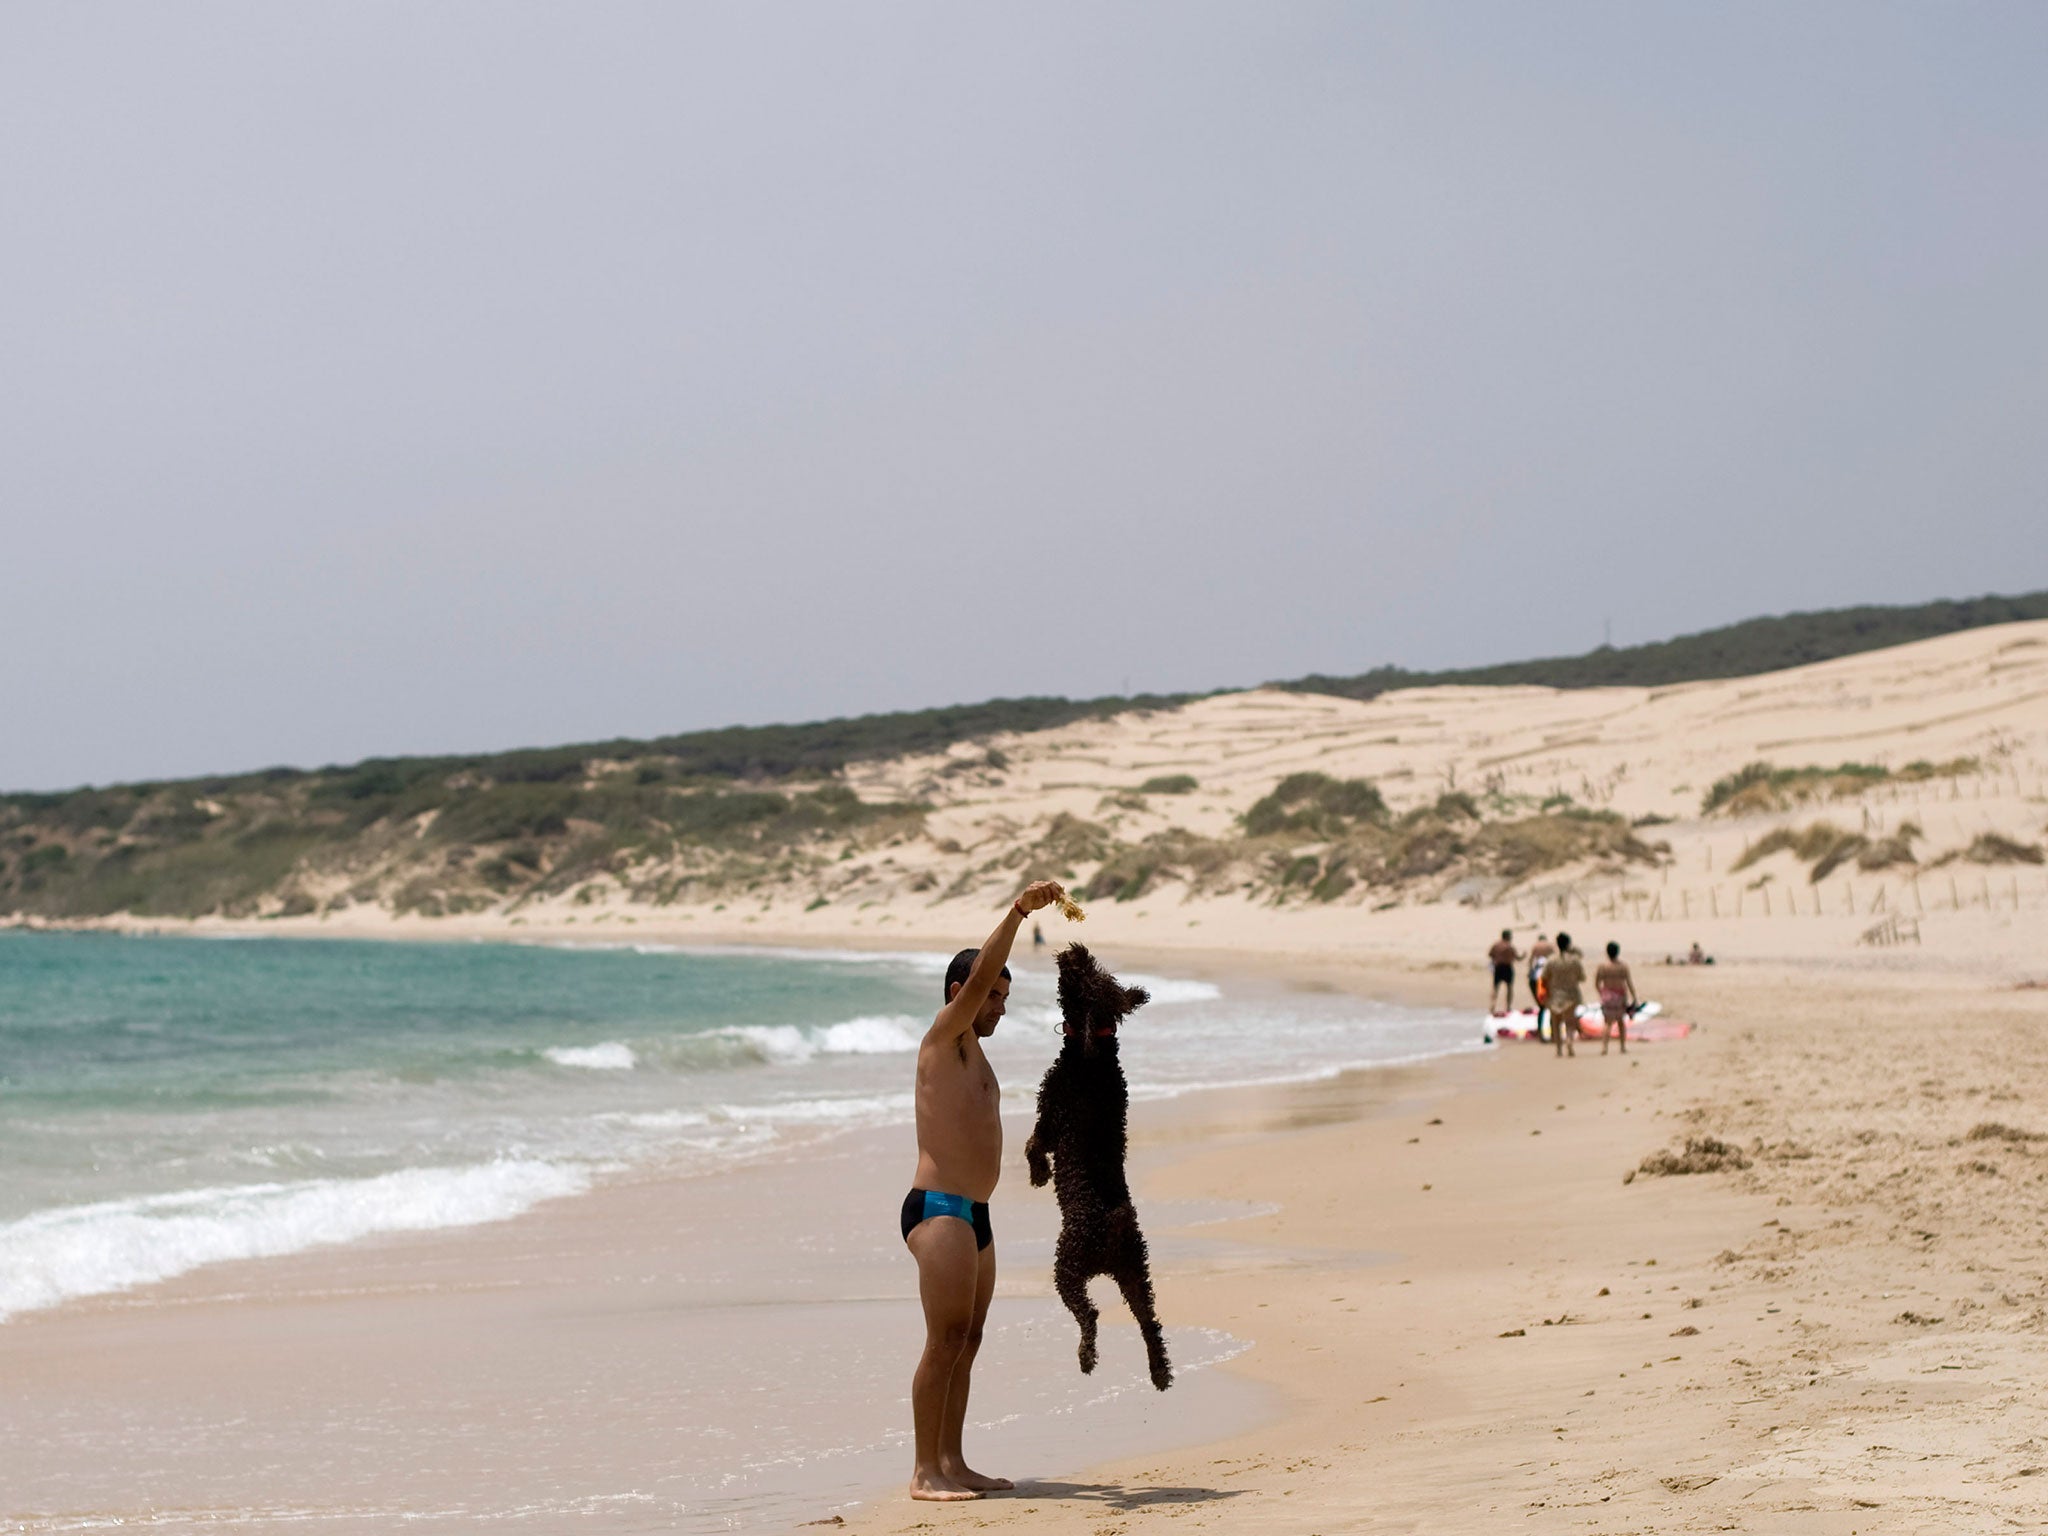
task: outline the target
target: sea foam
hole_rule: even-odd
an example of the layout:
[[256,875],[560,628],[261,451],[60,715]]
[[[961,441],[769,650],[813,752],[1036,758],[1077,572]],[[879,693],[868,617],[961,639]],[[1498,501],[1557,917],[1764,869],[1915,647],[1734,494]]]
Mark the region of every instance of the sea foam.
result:
[[1153,1004],[1173,1004],[1218,1001],[1223,995],[1221,988],[1213,983],[1199,980],[1161,977],[1133,973],[1118,978],[1124,986],[1146,988]]
[[576,1194],[590,1187],[590,1175],[578,1168],[531,1160],[502,1160],[463,1168],[408,1168],[370,1178],[208,1188],[46,1210],[0,1226],[0,1319],[74,1298],[119,1291],[168,1279],[214,1262],[281,1255],[380,1233],[469,1226],[511,1218],[545,1200]]
[[721,1105],[720,1113],[739,1125],[755,1122],[840,1126],[892,1123],[907,1118],[915,1106],[912,1093],[797,1099],[767,1103]]
[[586,1047],[554,1047],[546,1049],[543,1054],[550,1060],[562,1066],[596,1070],[630,1070],[636,1065],[637,1057],[631,1046],[618,1042],[606,1042]]
[[919,1047],[926,1024],[909,1015],[859,1017],[824,1026],[731,1026],[715,1032],[720,1038],[743,1042],[771,1064],[799,1064],[821,1055],[865,1055],[913,1052]]

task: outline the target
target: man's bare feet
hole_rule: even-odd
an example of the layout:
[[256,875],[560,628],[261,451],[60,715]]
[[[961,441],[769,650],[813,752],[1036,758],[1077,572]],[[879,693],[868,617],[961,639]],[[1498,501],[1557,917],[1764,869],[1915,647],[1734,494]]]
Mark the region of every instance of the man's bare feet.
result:
[[979,1498],[981,1493],[937,1472],[927,1472],[921,1469],[913,1473],[909,1486],[909,1495],[913,1500],[934,1501],[965,1501]]
[[985,1475],[966,1467],[964,1463],[948,1464],[944,1470],[945,1477],[958,1485],[976,1492],[1006,1491],[1014,1489],[1014,1483],[1009,1479]]

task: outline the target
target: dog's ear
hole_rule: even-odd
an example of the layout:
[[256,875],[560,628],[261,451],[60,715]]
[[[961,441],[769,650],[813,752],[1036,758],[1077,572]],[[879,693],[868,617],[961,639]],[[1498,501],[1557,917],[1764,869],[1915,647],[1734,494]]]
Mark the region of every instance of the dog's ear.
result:
[[1123,988],[1124,1011],[1127,1016],[1150,1001],[1150,993],[1143,987]]

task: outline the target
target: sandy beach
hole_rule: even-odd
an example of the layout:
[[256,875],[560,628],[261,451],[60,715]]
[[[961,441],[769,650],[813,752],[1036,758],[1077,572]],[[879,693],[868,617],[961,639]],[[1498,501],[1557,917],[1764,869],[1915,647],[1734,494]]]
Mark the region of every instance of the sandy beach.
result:
[[[1155,1248],[1161,1315],[1185,1373],[1163,1398],[1142,1385],[1135,1334],[1112,1307],[1099,1392],[1076,1404],[1071,1323],[1049,1296],[1050,1198],[1026,1186],[1015,1122],[996,1208],[1003,1269],[967,1444],[982,1465],[1020,1480],[1015,1494],[939,1510],[905,1500],[907,1384],[919,1330],[911,1272],[892,1225],[912,1161],[908,1129],[851,1132],[710,1180],[625,1178],[502,1224],[211,1266],[145,1291],[71,1302],[0,1326],[0,1530],[316,1530],[791,1529],[822,1520],[873,1533],[1001,1528],[1106,1533],[1160,1525],[1283,1532],[1472,1530],[1976,1532],[2048,1522],[2048,1416],[2028,1389],[2048,1368],[2048,1270],[2038,1252],[2047,1156],[2048,888],[2038,864],[1935,859],[1990,833],[2037,845],[2045,817],[2047,625],[2013,625],[1759,678],[1662,690],[1425,690],[1366,703],[1257,693],[1007,741],[1001,784],[925,762],[876,766],[862,793],[932,797],[933,840],[892,846],[828,904],[773,890],[745,907],[651,909],[610,891],[583,903],[435,920],[377,914],[135,928],[498,939],[955,948],[986,932],[991,902],[978,888],[932,895],[932,871],[982,860],[1152,771],[1188,771],[1205,793],[1116,813],[1228,821],[1281,776],[1311,763],[1385,783],[1395,812],[1483,771],[1534,795],[1567,784],[1670,845],[1655,867],[1580,864],[1519,882],[1296,906],[1174,889],[1092,905],[1083,935],[1113,967],[1468,1010],[1479,1037],[1488,940],[1570,925],[1585,950],[1618,938],[1644,993],[1696,1032],[1619,1054],[1520,1045],[1287,1086],[1202,1092],[1133,1108],[1133,1184]],[[1702,815],[1705,785],[1763,756],[1784,764],[1949,762],[1935,777],[1897,773],[1850,798]],[[1789,851],[1742,861],[1761,839],[1824,815],[1880,840],[1915,822],[1922,858],[1813,880]],[[790,1424],[843,1428],[834,1457],[793,1465],[764,1449]],[[1707,1137],[1730,1154],[1715,1172],[1639,1174],[1643,1161]],[[1664,966],[1697,939],[1718,963]]]
[[[1504,1518],[1541,1530],[1961,1531],[2032,1525],[2048,1512],[2037,1482],[2047,1426],[2026,1388],[2043,1366],[2044,1276],[2038,1253],[2038,1107],[2043,1086],[2034,1039],[2048,1013],[2041,996],[1923,973],[1714,969],[1669,977],[1663,992],[1707,1025],[1686,1043],[1558,1061],[1546,1047],[1522,1047],[1416,1074],[1369,1111],[1303,1091],[1277,1119],[1224,1131],[1152,1175],[1146,1194],[1270,1200],[1282,1209],[1226,1229],[1246,1244],[1310,1243],[1323,1252],[1316,1264],[1178,1275],[1163,1290],[1181,1314],[1251,1331],[1257,1346],[1232,1365],[1285,1396],[1285,1416],[1251,1434],[1175,1455],[1124,1460],[945,1519],[964,1528],[1123,1530],[1165,1516],[1228,1530],[1495,1530]],[[1708,1134],[1744,1151],[1740,1171],[1623,1181],[1645,1156]],[[934,1529],[929,1515],[899,1503],[856,1520],[856,1529]]]

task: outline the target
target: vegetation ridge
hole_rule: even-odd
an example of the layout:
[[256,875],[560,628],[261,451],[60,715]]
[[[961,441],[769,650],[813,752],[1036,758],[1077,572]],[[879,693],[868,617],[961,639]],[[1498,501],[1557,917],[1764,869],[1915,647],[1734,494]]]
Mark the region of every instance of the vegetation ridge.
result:
[[1414,671],[1393,665],[1346,677],[1318,674],[1268,685],[1292,691],[1322,693],[1364,700],[1398,689],[1446,685],[1537,685],[1566,689],[1612,686],[1658,686],[1764,674],[1992,625],[2048,618],[2048,590],[2015,596],[1990,595],[1911,606],[1868,606],[1761,617],[1668,640],[1621,648],[1603,646],[1585,654],[1439,671]]

